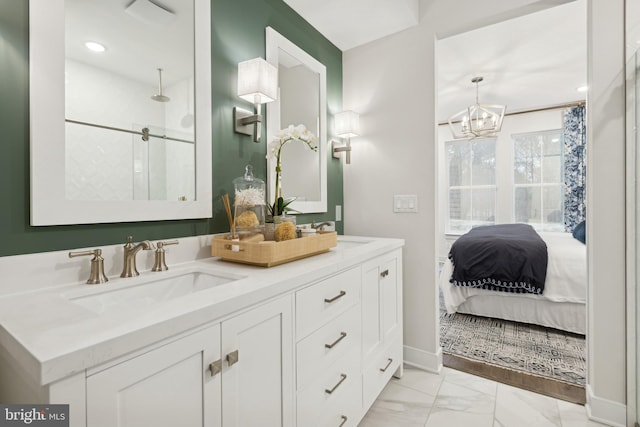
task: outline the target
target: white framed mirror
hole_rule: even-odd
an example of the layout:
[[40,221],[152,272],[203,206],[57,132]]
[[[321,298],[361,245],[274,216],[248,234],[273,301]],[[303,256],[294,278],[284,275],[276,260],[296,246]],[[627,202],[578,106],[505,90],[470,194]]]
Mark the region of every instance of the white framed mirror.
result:
[[[317,137],[317,152],[308,150],[303,143],[286,144],[283,148],[281,159],[282,175],[282,195],[286,198],[292,197],[296,199],[288,206],[299,213],[321,213],[327,211],[327,170],[326,159],[327,139],[326,122],[327,118],[326,105],[326,67],[320,62],[272,28],[266,27],[266,60],[278,68],[279,82],[278,100],[267,104],[267,142],[271,142],[278,131],[292,125],[296,126],[302,124]],[[269,197],[268,202],[273,204],[275,185],[275,160],[269,158],[267,170]]]
[[[206,0],[122,0],[106,2],[102,0],[30,0],[30,86],[31,222],[33,226],[208,218],[212,216],[211,162],[211,83],[210,2]],[[83,44],[94,40],[105,45],[106,51],[101,54],[89,52]]]

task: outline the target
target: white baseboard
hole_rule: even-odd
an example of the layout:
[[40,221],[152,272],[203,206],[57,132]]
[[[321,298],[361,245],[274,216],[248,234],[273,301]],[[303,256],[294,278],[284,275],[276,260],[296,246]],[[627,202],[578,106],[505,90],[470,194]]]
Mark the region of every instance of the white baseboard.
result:
[[595,396],[589,384],[586,384],[586,398],[587,402],[585,406],[588,416],[591,420],[615,427],[626,427],[626,405],[621,403],[602,398]]
[[403,358],[405,364],[427,371],[435,373],[440,373],[442,369],[442,348],[438,347],[437,353],[434,353],[404,345],[403,349],[404,351]]

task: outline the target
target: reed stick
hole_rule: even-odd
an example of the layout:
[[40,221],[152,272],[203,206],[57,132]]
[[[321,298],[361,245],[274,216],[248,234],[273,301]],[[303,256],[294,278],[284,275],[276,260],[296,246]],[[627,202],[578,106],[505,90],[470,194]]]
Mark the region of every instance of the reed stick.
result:
[[231,210],[229,198],[228,194],[224,194],[222,197],[230,228],[231,236],[233,240],[235,237],[235,220],[232,215]]

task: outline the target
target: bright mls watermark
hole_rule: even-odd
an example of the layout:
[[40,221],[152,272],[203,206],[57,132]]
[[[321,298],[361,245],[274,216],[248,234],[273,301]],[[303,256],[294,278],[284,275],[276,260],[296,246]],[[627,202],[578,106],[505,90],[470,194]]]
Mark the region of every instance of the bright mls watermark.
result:
[[12,404],[10,405],[0,404],[0,427],[26,426],[49,427],[69,427],[69,405],[65,404],[36,405],[32,404]]

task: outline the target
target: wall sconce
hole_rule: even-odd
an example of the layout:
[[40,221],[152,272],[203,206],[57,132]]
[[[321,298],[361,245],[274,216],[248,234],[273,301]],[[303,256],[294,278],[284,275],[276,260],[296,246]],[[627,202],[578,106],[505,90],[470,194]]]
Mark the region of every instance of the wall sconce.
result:
[[351,147],[350,142],[350,138],[354,136],[359,136],[360,132],[359,119],[358,113],[349,110],[338,113],[334,116],[335,124],[335,130],[337,135],[342,138],[346,138],[346,143],[342,143],[338,141],[332,140],[332,156],[335,158],[341,158],[341,152],[346,152],[346,164],[350,164]]
[[253,142],[260,143],[262,118],[261,111],[261,104],[271,102],[277,100],[278,80],[278,69],[267,61],[261,58],[255,58],[250,60],[238,63],[238,80],[237,93],[239,97],[254,104],[254,110],[253,112],[237,107],[233,108],[234,126],[235,132],[247,135],[253,135]]

